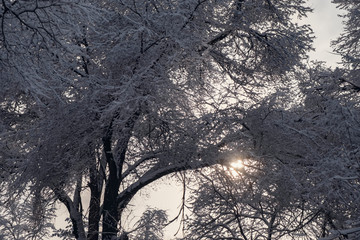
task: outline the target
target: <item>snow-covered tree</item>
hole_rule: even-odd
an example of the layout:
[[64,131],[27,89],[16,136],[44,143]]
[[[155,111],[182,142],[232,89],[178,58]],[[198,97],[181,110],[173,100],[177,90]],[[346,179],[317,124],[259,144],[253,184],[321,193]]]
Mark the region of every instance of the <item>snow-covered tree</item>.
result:
[[355,238],[359,215],[359,165],[360,119],[357,93],[344,89],[339,78],[342,72],[329,70],[316,63],[307,73],[303,72],[298,77],[299,89],[293,89],[290,93],[299,93],[287,105],[282,94],[276,93],[267,100],[248,110],[242,119],[245,128],[252,143],[246,147],[246,151],[239,153],[233,157],[244,162],[244,167],[231,177],[233,170],[225,169],[219,177],[210,177],[206,175],[206,181],[202,180],[199,189],[195,191],[195,196],[192,204],[194,217],[189,219],[189,239],[211,239],[215,236],[250,239],[258,237],[265,239],[313,239],[317,237],[327,237],[334,229],[336,238],[343,233]]
[[187,219],[185,224],[187,233],[185,239],[297,239],[315,239],[314,226],[319,214],[319,210],[307,202],[301,194],[300,187],[287,167],[282,166],[278,162],[264,163],[243,159],[243,167],[232,167],[218,168],[211,172],[204,173],[199,182],[200,186],[194,190],[190,202],[192,213]]
[[[19,240],[27,239],[42,240],[50,239],[51,232],[54,228],[50,220],[54,217],[54,210],[49,203],[43,203],[41,197],[36,194],[31,199],[27,198],[25,199],[21,196],[14,195],[11,202],[2,202],[0,205],[0,239]],[[6,198],[2,198],[2,200],[6,200]]]
[[[359,64],[360,57],[359,46],[360,40],[359,17],[360,13],[359,11],[360,5],[358,1],[346,0],[333,0],[333,3],[337,4],[338,7],[346,12],[342,16],[344,19],[344,30],[340,37],[333,42],[334,51],[341,55],[343,67],[342,68],[343,73],[339,78],[341,89],[340,93],[341,93],[343,99],[352,100],[353,104],[358,108],[358,104],[360,95],[360,83]],[[327,239],[334,239],[346,236],[347,237],[353,239],[358,239],[360,236],[359,222],[360,218],[359,216],[355,216],[345,229],[335,230]],[[354,150],[353,154],[358,157],[359,155],[358,150]],[[359,142],[354,142],[355,146],[359,147]],[[351,116],[353,116],[353,112],[351,112]]]
[[[229,152],[248,146],[248,140],[241,120],[251,104],[262,99],[276,88],[275,81],[288,81],[283,77],[304,59],[311,43],[311,30],[306,26],[300,26],[293,22],[295,16],[305,16],[309,10],[302,0],[291,1],[203,0],[167,1],[158,0],[90,1],[36,1],[7,0],[1,2],[1,80],[4,86],[0,90],[1,125],[0,146],[1,176],[4,180],[0,187],[9,194],[39,194],[44,202],[60,201],[66,206],[72,223],[74,238],[97,240],[101,234],[103,240],[113,239],[121,229],[119,223],[124,209],[139,190],[164,176],[181,171],[200,168],[226,162]],[[85,211],[81,196],[86,191],[90,192],[89,210]]]
[[333,0],[332,2],[336,4],[338,8],[343,10],[346,12],[342,16],[344,19],[344,31],[339,38],[334,41],[333,42],[334,51],[339,54],[342,58],[342,63],[347,71],[346,70],[346,75],[342,77],[342,81],[346,84],[348,88],[351,88],[358,92],[360,91],[360,66],[359,68],[360,60],[360,55],[359,51],[360,43],[360,21],[359,16],[360,12],[360,4],[358,1],[350,0]]
[[167,216],[166,211],[157,209],[147,209],[143,214],[142,216],[136,224],[136,227],[132,232],[133,239],[155,240],[159,240],[163,239],[163,231],[165,227],[168,220]]

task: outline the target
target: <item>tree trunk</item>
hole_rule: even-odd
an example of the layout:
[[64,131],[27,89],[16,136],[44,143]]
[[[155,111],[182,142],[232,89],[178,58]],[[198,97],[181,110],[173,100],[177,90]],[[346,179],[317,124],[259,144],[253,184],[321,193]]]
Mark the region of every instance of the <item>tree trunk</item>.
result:
[[116,179],[113,180],[109,179],[109,181],[106,187],[104,198],[103,211],[103,230],[102,239],[105,240],[111,240],[111,238],[117,235],[118,229],[117,230],[119,219],[119,214],[117,210],[117,196],[120,183],[121,182]]
[[70,215],[70,220],[71,218],[73,228],[73,232],[75,239],[80,240],[86,240],[86,235],[81,212],[77,211],[78,207],[74,205],[74,203],[67,195],[63,190],[61,190],[54,188],[53,190],[58,199],[66,206]]
[[87,239],[90,240],[98,240],[99,232],[99,226],[101,215],[101,211],[100,207],[101,203],[101,194],[103,182],[103,178],[101,174],[98,173],[96,165],[96,160],[94,159],[93,165],[90,169],[90,179],[89,186],[91,193],[89,209],[89,215],[88,232]]
[[111,240],[112,237],[116,236],[118,231],[117,227],[119,220],[117,209],[117,204],[116,199],[118,195],[119,187],[121,182],[120,178],[117,164],[115,162],[114,157],[112,153],[112,142],[111,140],[112,136],[112,128],[111,124],[106,135],[103,139],[103,145],[106,159],[108,164],[109,176],[105,188],[103,208],[103,213],[102,211],[103,219],[103,223],[102,240]]
[[88,232],[87,239],[90,240],[98,240],[99,230],[99,224],[101,216],[100,209],[100,195],[95,194],[91,193],[90,205],[89,210],[89,215]]
[[121,134],[122,138],[118,140],[117,145],[118,146],[117,150],[120,153],[118,159],[114,159],[112,151],[112,137],[113,131],[112,126],[113,122],[111,122],[103,139],[103,146],[109,172],[109,176],[105,188],[104,200],[103,209],[103,229],[102,240],[109,240],[113,237],[117,235],[118,229],[118,225],[120,218],[120,214],[118,211],[118,201],[117,201],[120,184],[122,180],[122,173],[123,165],[125,161],[126,153],[129,141],[134,126],[136,122],[140,115],[139,109],[136,109],[126,122],[125,127]]
[[71,214],[70,215],[71,220],[73,225],[73,233],[76,239],[79,240],[86,240],[86,236],[82,219],[81,213],[78,212],[73,209]]

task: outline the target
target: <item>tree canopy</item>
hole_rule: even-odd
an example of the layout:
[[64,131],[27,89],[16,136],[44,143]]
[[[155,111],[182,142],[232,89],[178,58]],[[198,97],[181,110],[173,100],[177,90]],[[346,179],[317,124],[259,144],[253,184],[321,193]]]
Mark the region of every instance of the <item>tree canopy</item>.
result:
[[[1,210],[0,229],[7,239],[48,239],[54,230],[49,221],[54,217],[55,203],[61,202],[68,210],[72,238],[94,240],[132,237],[160,239],[167,217],[161,210],[147,210],[132,234],[126,231],[121,221],[128,204],[141,189],[166,176],[192,170],[198,178],[199,188],[193,192],[194,216],[189,222],[190,239],[228,237],[249,239],[257,234],[272,239],[295,233],[309,236],[326,237],[331,229],[344,229],[355,224],[358,217],[358,183],[359,133],[357,61],[356,4],[351,1],[334,1],[349,12],[344,35],[334,42],[335,49],[347,61],[344,68],[333,70],[316,63],[308,67],[305,63],[313,38],[310,26],[297,24],[295,18],[304,17],[312,10],[301,0],[255,0],[150,0],[95,1],[47,0],[5,0],[0,3],[0,66],[2,87],[0,91],[0,169]],[[235,156],[242,156],[249,161],[242,171],[229,176],[229,167]],[[219,214],[220,230],[212,225],[215,214]],[[306,231],[310,223],[318,229]],[[84,195],[89,195],[89,203],[84,203]],[[230,219],[238,219],[236,227]],[[65,238],[67,233],[57,233]]]

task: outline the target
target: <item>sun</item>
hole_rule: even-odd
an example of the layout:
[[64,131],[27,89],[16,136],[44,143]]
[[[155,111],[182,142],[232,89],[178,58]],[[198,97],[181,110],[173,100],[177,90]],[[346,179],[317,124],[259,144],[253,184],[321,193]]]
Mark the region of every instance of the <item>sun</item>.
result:
[[236,169],[234,170],[239,170],[244,168],[244,164],[242,160],[236,160],[234,161],[230,164],[231,168]]

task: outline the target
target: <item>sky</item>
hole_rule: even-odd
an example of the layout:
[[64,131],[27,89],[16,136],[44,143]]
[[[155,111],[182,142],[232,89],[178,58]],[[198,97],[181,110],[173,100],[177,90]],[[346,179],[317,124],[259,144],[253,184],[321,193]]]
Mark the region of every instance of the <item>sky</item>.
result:
[[309,14],[308,18],[301,21],[307,24],[310,24],[314,32],[316,38],[314,40],[314,47],[316,50],[310,53],[311,60],[319,60],[324,61],[328,63],[328,65],[334,66],[341,60],[340,56],[333,53],[330,45],[331,41],[335,40],[341,33],[343,29],[342,22],[342,18],[337,15],[344,13],[337,9],[336,5],[331,3],[331,0],[310,0],[308,5],[314,9],[313,13]]
[[[342,31],[342,19],[337,15],[341,13],[330,0],[309,0],[308,6],[309,6],[315,10],[307,16],[309,17],[300,21],[300,23],[310,24],[314,32],[315,37],[313,46],[316,50],[310,53],[310,60],[319,60],[327,62],[328,65],[334,67],[341,59],[338,55],[334,54],[330,45],[331,41],[336,39]],[[168,178],[160,180],[154,186],[150,186],[140,192],[130,203],[130,207],[131,215],[135,217],[127,221],[128,225],[134,224],[141,215],[148,207],[166,210],[169,215],[169,220],[173,219],[178,213],[182,197],[182,188],[180,184]],[[180,226],[177,221],[166,228],[164,240],[168,240],[175,239],[174,235]],[[66,209],[62,208],[58,211],[59,215],[57,225],[62,225],[61,221],[67,217],[67,213]]]

